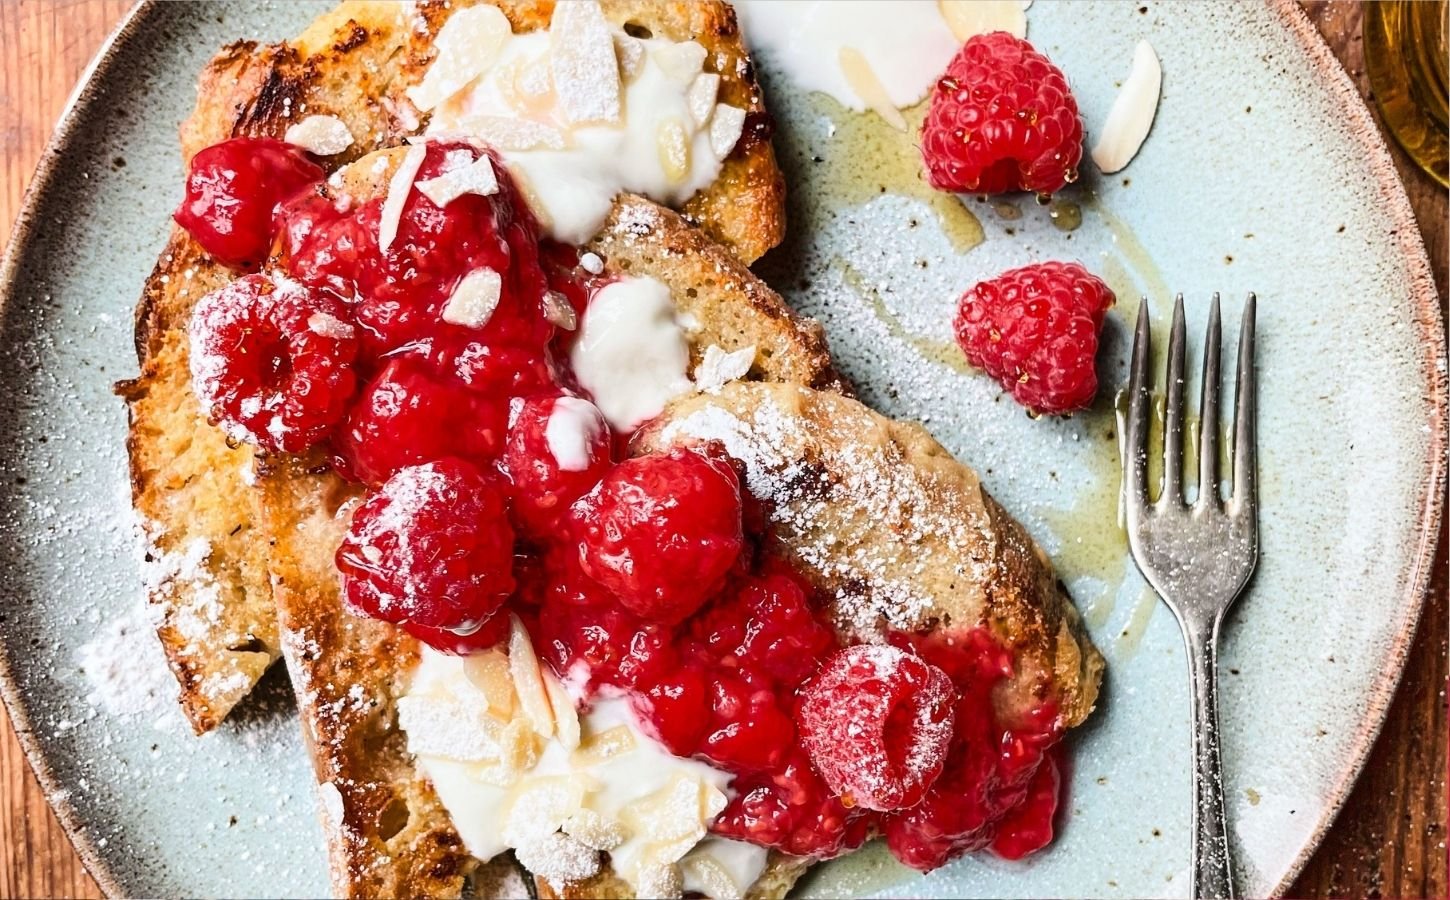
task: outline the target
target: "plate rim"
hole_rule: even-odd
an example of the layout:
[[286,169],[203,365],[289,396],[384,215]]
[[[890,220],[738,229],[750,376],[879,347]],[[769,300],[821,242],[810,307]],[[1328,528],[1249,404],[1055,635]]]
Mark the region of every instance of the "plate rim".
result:
[[[1406,586],[1394,637],[1369,689],[1368,716],[1362,716],[1347,757],[1349,764],[1341,766],[1313,830],[1270,893],[1281,897],[1299,875],[1340,814],[1370,755],[1398,688],[1425,603],[1446,500],[1447,421],[1450,417],[1450,390],[1447,386],[1445,323],[1423,238],[1387,144],[1365,100],[1304,10],[1293,0],[1268,0],[1270,10],[1304,52],[1313,72],[1346,112],[1352,140],[1359,144],[1389,216],[1396,225],[1396,242],[1409,270],[1409,295],[1423,352],[1422,374],[1429,402],[1431,468],[1419,482],[1419,538],[1413,559],[1403,579]],[[93,105],[118,59],[162,0],[138,0],[99,47],[64,106],[27,187],[0,265],[0,309],[9,302],[16,288],[21,261],[32,241],[37,208],[63,175],[56,161],[84,137],[74,126],[79,114]],[[84,830],[84,823],[32,735],[27,707],[17,688],[6,648],[0,643],[0,696],[9,714],[15,735],[44,794],[86,869],[108,898],[124,893],[109,863]]]

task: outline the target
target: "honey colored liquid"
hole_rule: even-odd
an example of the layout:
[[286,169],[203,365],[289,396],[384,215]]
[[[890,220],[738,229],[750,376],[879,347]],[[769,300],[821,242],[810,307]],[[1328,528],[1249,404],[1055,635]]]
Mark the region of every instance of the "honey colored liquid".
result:
[[1450,96],[1447,91],[1450,44],[1450,4],[1445,0],[1382,0],[1365,4],[1363,29],[1366,69],[1379,108],[1394,137],[1411,158],[1442,185],[1450,186],[1450,166],[1447,162],[1447,140],[1450,136]]

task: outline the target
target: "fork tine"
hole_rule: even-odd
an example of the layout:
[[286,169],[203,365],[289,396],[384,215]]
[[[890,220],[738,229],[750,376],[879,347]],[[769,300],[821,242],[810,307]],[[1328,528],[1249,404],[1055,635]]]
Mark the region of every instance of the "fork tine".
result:
[[1164,441],[1164,478],[1158,502],[1161,507],[1167,508],[1182,504],[1183,431],[1184,423],[1183,400],[1185,347],[1186,341],[1183,296],[1179,293],[1176,297],[1169,344]]
[[1250,292],[1244,307],[1239,344],[1236,380],[1234,452],[1233,456],[1234,482],[1230,511],[1235,514],[1246,512],[1252,515],[1257,504],[1256,462],[1256,382],[1254,368],[1255,314],[1256,296]]
[[1217,506],[1220,501],[1218,484],[1219,374],[1221,339],[1219,294],[1214,292],[1205,342],[1199,411],[1200,423],[1198,458],[1199,463],[1198,494],[1194,507],[1201,510]]
[[1134,339],[1129,387],[1129,408],[1127,422],[1126,452],[1128,457],[1125,478],[1129,515],[1134,516],[1147,505],[1147,444],[1150,398],[1149,364],[1151,335],[1148,298],[1144,296],[1141,301]]

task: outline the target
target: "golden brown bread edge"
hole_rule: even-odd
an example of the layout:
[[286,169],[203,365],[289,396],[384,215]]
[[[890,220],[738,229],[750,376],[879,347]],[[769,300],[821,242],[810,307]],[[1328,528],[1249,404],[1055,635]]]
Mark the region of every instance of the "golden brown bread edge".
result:
[[[321,789],[334,890],[344,896],[456,896],[472,863],[431,787],[417,771],[395,719],[394,706],[420,648],[415,640],[394,626],[350,614],[343,608],[333,559],[360,489],[325,470],[320,457],[281,456],[259,459],[260,524],[270,546],[271,583],[300,712]],[[621,197],[600,235],[589,246],[614,274],[649,275],[670,286],[678,309],[699,324],[691,336],[693,364],[712,343],[728,351],[756,346],[753,377],[795,381],[828,390],[840,386],[818,324],[795,315],[727,249],[710,241],[677,214],[637,197]],[[393,148],[343,170],[340,191],[361,199],[381,195],[404,150]],[[762,883],[788,888],[804,865],[780,856]],[[569,890],[617,892],[607,874]]]
[[1047,700],[1056,706],[1059,723],[1066,729],[1080,724],[1094,708],[1105,664],[1045,555],[1021,526],[984,491],[974,471],[954,458],[919,424],[888,419],[847,396],[783,384],[736,382],[715,393],[679,398],[633,439],[636,453],[704,440],[718,440],[745,465],[745,483],[765,503],[772,526],[769,549],[791,560],[829,601],[840,632],[865,636],[884,628],[937,635],[984,625],[1013,654],[1014,674],[994,690],[994,702],[1001,720],[1010,725]]
[[[179,685],[182,708],[197,734],[215,728],[281,652],[267,574],[267,548],[253,520],[253,489],[247,482],[252,448],[232,445],[206,421],[191,392],[186,328],[194,302],[235,275],[209,258],[185,232],[175,227],[137,303],[135,329],[140,376],[116,385],[130,415],[128,442],[133,504],[147,526],[152,556],[199,562],[149,588],[151,604],[162,612],[158,632]],[[424,34],[399,2],[350,1],[319,18],[294,41],[272,44],[242,41],[226,46],[201,72],[196,109],[180,128],[183,162],[205,147],[234,136],[279,137],[303,115],[333,115],[343,120],[357,141],[346,152],[320,161],[329,172],[368,152],[397,144],[423,124],[402,91],[424,72],[432,54],[428,38],[464,0],[418,4],[416,16],[428,27]],[[663,0],[604,0],[605,15],[617,23],[634,23],[677,41],[693,37],[710,51],[706,63],[722,75],[721,100],[748,109],[746,129],[716,183],[684,204],[683,215],[748,263],[779,242],[784,230],[784,185],[769,142],[770,123],[731,9],[722,2],[667,2]],[[553,0],[500,0],[498,4],[518,32],[548,25]],[[676,236],[682,247],[697,237]]]

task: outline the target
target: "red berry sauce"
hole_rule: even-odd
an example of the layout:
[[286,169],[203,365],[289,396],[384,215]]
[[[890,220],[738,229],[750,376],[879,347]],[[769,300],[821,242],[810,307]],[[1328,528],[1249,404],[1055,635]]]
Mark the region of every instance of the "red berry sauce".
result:
[[301,148],[273,139],[239,137],[225,141],[198,152],[191,160],[185,186],[185,196],[173,217],[211,255],[226,266],[239,269],[253,269],[263,262],[274,240],[274,213],[283,202],[323,179],[325,173]]
[[[357,203],[316,190],[267,207],[266,243],[277,271],[241,280],[202,301],[192,327],[192,355],[212,367],[196,384],[211,415],[267,450],[314,451],[344,477],[370,486],[336,555],[346,601],[355,612],[395,623],[441,652],[467,655],[505,639],[510,611],[523,618],[544,660],[586,692],[626,692],[647,729],[675,754],[703,759],[733,775],[734,798],[713,824],[714,832],[806,857],[833,858],[880,832],[904,862],[928,870],[965,851],[986,848],[1015,859],[1048,843],[1059,790],[1051,750],[1059,735],[1051,707],[1006,728],[991,707],[992,688],[1011,673],[1011,656],[982,630],[919,638],[895,635],[891,646],[843,647],[822,600],[799,572],[761,551],[769,530],[757,500],[742,492],[736,464],[711,445],[614,461],[630,438],[591,416],[567,366],[570,329],[604,279],[583,272],[575,249],[543,241],[508,172],[498,165],[498,193],[462,196],[441,208],[411,189],[389,249],[378,246],[384,197]],[[500,274],[498,305],[480,328],[444,322],[441,314],[459,281],[482,266]],[[481,152],[466,143],[428,143],[417,181],[476,160]],[[574,419],[550,433],[560,405]]]

